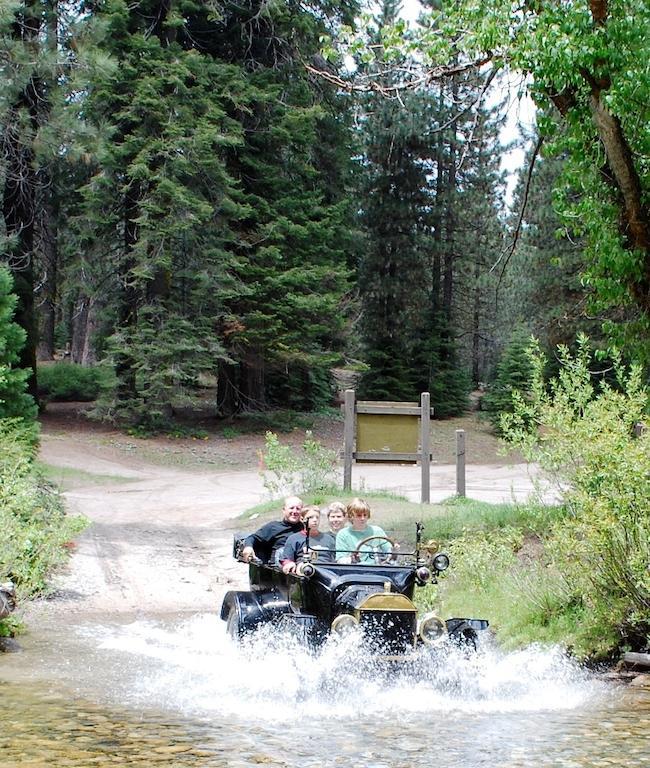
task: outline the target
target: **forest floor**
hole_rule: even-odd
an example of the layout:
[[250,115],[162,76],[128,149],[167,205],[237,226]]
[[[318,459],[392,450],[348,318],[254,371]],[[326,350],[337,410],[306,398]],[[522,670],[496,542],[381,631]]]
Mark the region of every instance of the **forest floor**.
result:
[[[56,576],[54,595],[26,607],[28,621],[53,614],[130,613],[157,613],[214,610],[226,590],[244,585],[247,570],[231,557],[233,532],[253,530],[260,522],[240,518],[243,513],[269,498],[258,469],[265,436],[215,426],[203,439],[160,437],[140,439],[86,419],[76,404],[50,404],[42,416],[41,460],[49,477],[61,486],[69,512],[85,515],[92,523],[72,546],[69,565]],[[454,452],[456,429],[466,429],[468,497],[492,502],[526,498],[534,486],[530,470],[519,458],[500,455],[498,441],[474,412],[466,417],[433,423],[432,501],[453,496],[455,479]],[[416,465],[366,466],[353,470],[353,488],[382,489],[419,500],[420,469]],[[314,419],[311,427],[314,437],[331,448],[341,448],[343,422],[322,417]],[[280,442],[299,446],[305,438],[304,428],[280,435]]]

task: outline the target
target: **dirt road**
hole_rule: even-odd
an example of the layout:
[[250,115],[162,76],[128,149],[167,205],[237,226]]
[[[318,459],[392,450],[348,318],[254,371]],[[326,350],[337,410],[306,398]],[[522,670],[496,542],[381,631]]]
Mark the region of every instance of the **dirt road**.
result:
[[[201,458],[208,448],[193,449],[190,445],[172,454],[150,441],[129,440],[119,433],[67,429],[45,424],[42,436],[41,460],[51,467],[59,469],[69,511],[85,515],[93,522],[76,543],[68,569],[57,577],[57,598],[39,603],[29,610],[75,613],[153,613],[214,610],[226,590],[245,581],[246,570],[231,558],[232,533],[255,525],[236,519],[243,511],[268,498],[254,460],[240,462],[249,466],[240,470],[217,468]],[[502,464],[469,464],[467,472],[467,496],[495,502],[525,498],[534,486],[525,464]],[[418,501],[420,496],[420,469],[416,466],[365,466],[353,470],[353,486],[362,489],[388,489]],[[455,466],[448,464],[432,466],[431,498],[436,502],[455,493]],[[243,449],[250,458],[250,447]]]

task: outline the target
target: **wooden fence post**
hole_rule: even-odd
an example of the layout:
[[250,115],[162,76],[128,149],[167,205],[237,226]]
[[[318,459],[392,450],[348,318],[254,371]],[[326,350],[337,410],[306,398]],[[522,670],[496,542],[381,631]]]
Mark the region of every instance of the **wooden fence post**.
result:
[[465,497],[466,492],[465,473],[465,431],[460,429],[456,431],[456,494],[460,497]]
[[430,392],[425,392],[421,394],[420,408],[421,410],[421,437],[420,441],[421,447],[421,503],[430,503]]
[[354,439],[355,413],[355,390],[349,389],[345,391],[344,408],[344,478],[343,487],[344,491],[351,491],[352,475],[353,447]]

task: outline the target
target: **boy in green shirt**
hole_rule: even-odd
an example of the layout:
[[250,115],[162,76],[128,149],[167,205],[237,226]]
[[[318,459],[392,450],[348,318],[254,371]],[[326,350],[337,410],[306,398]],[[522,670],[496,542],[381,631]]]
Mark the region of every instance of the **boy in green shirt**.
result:
[[[346,515],[349,521],[350,525],[340,530],[336,537],[337,562],[346,563],[373,563],[384,562],[389,558],[392,551],[392,545],[382,528],[368,523],[371,514],[369,506],[365,500],[356,497],[346,506]],[[375,537],[374,540],[365,544],[357,551],[360,542],[370,537]]]

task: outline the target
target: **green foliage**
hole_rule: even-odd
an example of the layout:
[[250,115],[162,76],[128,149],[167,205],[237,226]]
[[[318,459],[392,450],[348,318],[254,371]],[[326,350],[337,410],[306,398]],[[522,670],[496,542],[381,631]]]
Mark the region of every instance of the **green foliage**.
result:
[[66,546],[87,524],[85,519],[77,517],[70,518],[65,515],[61,498],[51,486],[40,478],[34,467],[36,444],[34,430],[17,419],[0,419],[0,581],[11,579],[16,586],[18,599],[24,599],[47,592],[49,575],[54,567],[64,562],[68,551]]
[[118,332],[109,340],[108,351],[115,361],[127,346],[133,359],[129,370],[118,375],[118,391],[122,377],[134,375],[134,385],[130,398],[116,398],[113,386],[104,393],[98,404],[97,413],[101,417],[129,423],[146,431],[168,430],[170,426],[174,406],[193,404],[196,400],[196,385],[200,373],[212,370],[218,360],[225,357],[223,348],[213,333],[209,321],[198,319],[193,322],[155,307],[142,309],[137,326]]
[[[650,553],[650,435],[647,429],[637,437],[633,427],[648,417],[648,394],[638,365],[627,369],[616,359],[614,365],[616,386],[605,383],[595,384],[591,370],[591,355],[587,339],[581,336],[575,356],[565,348],[558,349],[561,371],[547,388],[543,376],[545,359],[536,345],[531,348],[533,376],[529,400],[517,399],[514,413],[503,417],[502,426],[506,439],[566,486],[562,499],[568,515],[553,528],[554,563],[571,592],[569,604],[585,608],[584,635],[619,637],[618,644],[638,645],[650,630],[650,572],[647,566]],[[611,652],[617,644],[598,648],[599,653]]]
[[454,578],[462,580],[465,586],[472,590],[483,590],[494,578],[496,574],[504,573],[515,565],[515,553],[520,549],[523,542],[523,537],[520,530],[510,527],[501,529],[489,531],[480,536],[471,533],[458,537],[451,542],[448,548],[450,559],[454,564]]
[[0,419],[17,417],[32,420],[36,414],[36,408],[32,397],[26,394],[27,380],[30,374],[28,370],[15,367],[20,358],[20,352],[26,340],[26,332],[13,321],[18,298],[12,293],[13,282],[9,270],[0,264]]
[[423,64],[437,72],[454,69],[449,63],[458,60],[518,71],[529,82],[532,97],[545,116],[539,123],[552,155],[567,157],[562,179],[557,186],[556,206],[564,223],[586,243],[583,276],[597,308],[622,309],[623,323],[612,321],[606,329],[647,359],[650,327],[650,214],[648,209],[650,125],[650,70],[647,35],[650,18],[648,3],[641,0],[586,4],[575,0],[559,3],[549,0],[516,7],[508,0],[464,0],[433,5],[417,29],[401,34],[393,27],[382,31],[380,42],[369,48],[364,34],[343,29],[341,37],[349,52],[371,62],[380,56],[394,59],[417,50]]
[[497,430],[501,430],[501,414],[514,411],[513,395],[515,391],[525,398],[530,386],[532,367],[528,351],[530,344],[530,336],[524,331],[519,330],[513,334],[497,365],[495,378],[482,400],[482,407],[486,412],[490,421]]
[[[520,171],[514,198],[512,227],[516,227],[516,219],[524,206],[520,237],[503,280],[501,320],[504,330],[524,325],[540,341],[544,349],[553,349],[559,344],[572,345],[579,332],[586,332],[596,344],[604,337],[600,327],[607,315],[587,308],[594,291],[580,278],[586,267],[583,241],[572,227],[560,218],[553,200],[553,188],[558,186],[565,163],[565,158],[537,156],[530,175],[531,152]],[[621,310],[617,307],[616,316],[622,318]]]
[[468,409],[468,395],[471,388],[470,378],[466,365],[462,362],[455,341],[451,338],[446,323],[438,325],[437,336],[432,337],[425,347],[426,357],[426,365],[422,367],[428,372],[428,376],[421,381],[420,387],[429,391],[431,406],[434,411],[434,418],[442,419],[463,414]]
[[521,530],[527,535],[538,535],[544,533],[554,521],[561,519],[564,513],[561,508],[530,504],[492,504],[465,498],[453,498],[436,507],[436,513],[425,521],[425,538],[432,538],[440,542],[448,542],[460,537],[470,538],[475,535],[479,540],[488,532],[516,528]]
[[263,467],[262,474],[264,485],[272,495],[291,493],[301,494],[322,492],[333,487],[336,479],[338,457],[336,452],[321,445],[318,441],[314,440],[311,432],[307,430],[300,453],[286,445],[281,445],[275,433],[267,432],[265,436],[265,450],[261,457]]
[[329,356],[324,353],[314,358],[312,365],[296,361],[292,366],[291,375],[287,376],[284,371],[274,371],[267,378],[266,384],[269,404],[279,406],[284,406],[290,409],[303,412],[322,410],[332,403],[335,395],[335,388],[330,369],[332,363],[336,360],[336,356]]
[[106,304],[96,336],[115,366],[116,380],[103,405],[103,413],[146,429],[164,427],[178,401],[190,397],[195,370],[217,373],[219,413],[225,415],[276,406],[307,410],[331,403],[330,365],[344,347],[340,300],[348,286],[347,256],[352,248],[351,206],[345,186],[348,165],[347,106],[331,87],[315,83],[302,64],[317,52],[320,32],[350,12],[345,1],[320,7],[319,11],[280,4],[226,4],[216,17],[205,4],[165,6],[147,0],[136,10],[120,2],[101,5],[89,12],[90,31],[95,30],[102,59],[82,93],[86,123],[105,138],[84,183],[75,218],[75,258],[94,284],[81,287]]
[[59,362],[54,364],[40,365],[38,369],[38,380],[39,394],[45,401],[74,401],[87,402],[95,400],[98,396],[103,378],[103,370],[98,367],[88,367],[68,362]]

